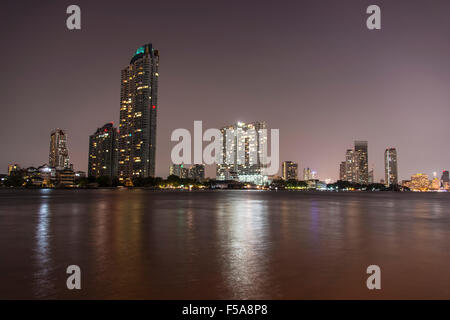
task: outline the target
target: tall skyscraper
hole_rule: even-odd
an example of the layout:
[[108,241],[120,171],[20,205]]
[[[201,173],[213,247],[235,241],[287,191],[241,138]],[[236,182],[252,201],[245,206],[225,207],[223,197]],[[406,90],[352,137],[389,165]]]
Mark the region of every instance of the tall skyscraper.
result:
[[88,176],[98,177],[105,176],[112,178],[117,176],[118,154],[118,134],[117,130],[112,123],[107,123],[102,127],[97,129],[95,133],[89,137],[89,153],[88,172]]
[[283,180],[296,180],[298,177],[298,164],[291,161],[284,161],[282,164],[282,176]]
[[357,158],[357,153],[352,149],[347,149],[345,159],[345,181],[357,183],[359,176],[359,168]]
[[67,135],[65,131],[60,129],[54,129],[51,133],[50,146],[49,159],[49,163],[50,167],[54,167],[58,169],[70,168],[70,162],[68,153],[67,142]]
[[221,129],[223,140],[223,155],[222,164],[217,164],[216,169],[216,176],[217,180],[237,180],[243,182],[248,182],[260,185],[264,184],[268,181],[268,177],[263,172],[265,160],[265,148],[267,141],[260,134],[261,130],[266,129],[266,122],[259,122],[247,123],[239,122],[233,125],[225,127]]
[[397,156],[397,152],[395,148],[387,148],[385,151],[384,157],[385,165],[385,185],[388,186],[393,185],[397,185],[398,183],[398,169]]
[[368,142],[366,141],[355,141],[355,146],[354,150],[356,154],[356,158],[358,167],[358,174],[357,181],[355,182],[362,184],[368,184],[369,179],[368,158]]
[[147,177],[155,175],[156,134],[157,124],[157,113],[158,103],[157,99],[158,85],[159,51],[153,48],[152,44],[146,44],[137,49],[128,66],[122,70],[121,77],[121,99],[119,133],[119,161],[118,170],[119,180],[124,182],[129,183],[133,177]]

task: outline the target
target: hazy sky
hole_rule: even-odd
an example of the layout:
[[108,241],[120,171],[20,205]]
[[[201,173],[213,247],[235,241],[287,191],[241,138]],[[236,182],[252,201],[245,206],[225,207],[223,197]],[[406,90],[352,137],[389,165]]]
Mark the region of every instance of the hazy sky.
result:
[[[150,41],[160,52],[159,102],[156,175],[167,176],[171,149],[170,133],[177,128],[193,129],[193,120],[203,120],[204,128],[219,127],[238,121],[265,120],[270,128],[280,128],[280,160],[298,161],[301,169],[306,166],[318,171],[320,179],[338,178],[339,164],[355,140],[369,140],[369,164],[375,168],[375,179],[383,178],[383,156],[386,146],[398,148],[400,177],[404,179],[417,172],[430,173],[450,168],[450,150],[448,146],[450,107],[450,1],[368,1],[360,0],[348,1],[249,1],[245,0],[183,1],[38,1],[3,1],[0,16],[0,31],[2,46],[0,63],[1,111],[0,140],[0,172],[6,172],[8,164],[15,162],[23,166],[40,165],[48,162],[50,130],[57,127],[68,130],[69,154],[76,170],[87,170],[89,135],[108,121],[119,122],[120,70],[126,66],[137,47]],[[77,3],[82,9],[82,31],[69,31],[66,27],[66,7]],[[382,31],[369,31],[366,27],[366,7],[377,3],[382,9]]]

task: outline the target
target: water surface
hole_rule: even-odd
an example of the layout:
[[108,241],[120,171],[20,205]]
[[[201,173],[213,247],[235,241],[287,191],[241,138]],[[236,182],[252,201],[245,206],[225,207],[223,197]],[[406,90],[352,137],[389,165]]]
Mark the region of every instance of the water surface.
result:
[[[51,299],[55,298],[122,299],[309,299],[450,298],[450,193],[350,193],[230,191],[166,192],[144,190],[0,190],[0,299]],[[366,287],[366,267],[373,264],[380,265],[382,272],[382,290],[370,292]],[[66,267],[73,264],[80,266],[82,273],[82,290],[66,290]]]

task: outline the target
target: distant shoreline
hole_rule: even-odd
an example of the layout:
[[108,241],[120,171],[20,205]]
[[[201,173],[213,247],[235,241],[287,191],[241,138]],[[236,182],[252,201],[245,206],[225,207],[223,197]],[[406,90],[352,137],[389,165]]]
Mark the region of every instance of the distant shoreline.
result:
[[271,189],[247,189],[243,188],[239,189],[233,188],[202,188],[204,189],[197,188],[189,190],[190,189],[169,189],[146,187],[102,187],[80,188],[55,188],[27,187],[29,188],[21,187],[0,187],[0,190],[21,190],[25,191],[34,190],[64,190],[68,191],[83,190],[140,190],[164,192],[195,192],[218,191],[216,192],[225,191],[248,191],[271,192],[280,192],[303,193],[350,193],[354,194],[367,193],[447,193],[447,191],[403,191],[381,190],[338,190],[340,191],[332,190],[306,190],[284,189],[275,190]]

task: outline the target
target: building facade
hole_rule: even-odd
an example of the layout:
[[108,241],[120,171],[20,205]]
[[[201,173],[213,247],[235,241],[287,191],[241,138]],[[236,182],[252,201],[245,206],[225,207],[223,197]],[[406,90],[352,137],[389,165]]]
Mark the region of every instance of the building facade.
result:
[[70,168],[64,168],[66,169],[58,170],[56,172],[56,187],[73,187],[74,185],[74,171]]
[[205,165],[201,164],[193,164],[189,170],[189,178],[200,182],[204,180],[205,178]]
[[442,175],[441,177],[442,185],[445,190],[449,190],[450,180],[450,178],[449,171],[445,170]]
[[358,175],[357,180],[356,182],[360,184],[365,184],[367,185],[369,181],[368,150],[368,142],[366,141],[355,141],[355,147],[354,147],[357,165],[358,165]]
[[242,182],[247,182],[262,185],[268,182],[268,176],[264,174],[264,167],[266,151],[264,148],[267,146],[267,137],[262,136],[260,131],[266,129],[266,122],[257,122],[247,123],[239,122],[221,129],[222,135],[222,158],[216,167],[216,180],[236,180]]
[[445,170],[446,171],[443,171],[441,178],[442,182],[445,183],[449,183],[450,181],[450,176],[449,171]]
[[384,157],[385,165],[385,185],[389,187],[391,185],[397,185],[398,183],[398,169],[397,156],[397,152],[395,148],[387,148],[385,151]]
[[411,175],[411,180],[408,186],[412,191],[426,191],[429,189],[430,185],[430,181],[428,175],[419,173],[412,176]]
[[358,165],[357,156],[354,150],[352,149],[347,149],[345,157],[345,177],[344,181],[353,182],[357,183],[356,182],[358,181],[359,173]]
[[291,161],[284,161],[282,164],[282,179],[285,180],[297,180],[298,176],[298,164]]
[[159,51],[153,48],[152,44],[146,44],[137,49],[129,64],[121,73],[121,94],[120,113],[119,136],[119,157],[118,172],[119,180],[123,182],[131,182],[132,177],[146,177],[155,176],[156,135],[158,102],[157,97],[158,93],[159,61]]
[[184,166],[183,164],[172,164],[169,169],[169,175],[174,175],[180,177],[181,177],[181,173]]
[[118,134],[117,130],[113,125],[113,123],[107,123],[102,127],[97,129],[96,132],[89,137],[89,153],[88,172],[88,176],[93,177],[99,177],[104,176],[112,178],[117,177],[118,155]]
[[70,164],[69,155],[67,144],[67,135],[65,131],[61,129],[54,129],[51,133],[50,141],[49,164],[50,167],[54,167],[60,170],[67,168],[70,168]]
[[368,145],[367,141],[355,141],[355,145],[354,149],[347,149],[345,156],[345,161],[340,163],[339,169],[340,175],[340,180],[355,183],[368,185],[370,179],[368,163]]
[[190,178],[190,168],[187,167],[183,164],[172,164],[169,169],[169,175],[174,175],[182,179],[185,179]]

